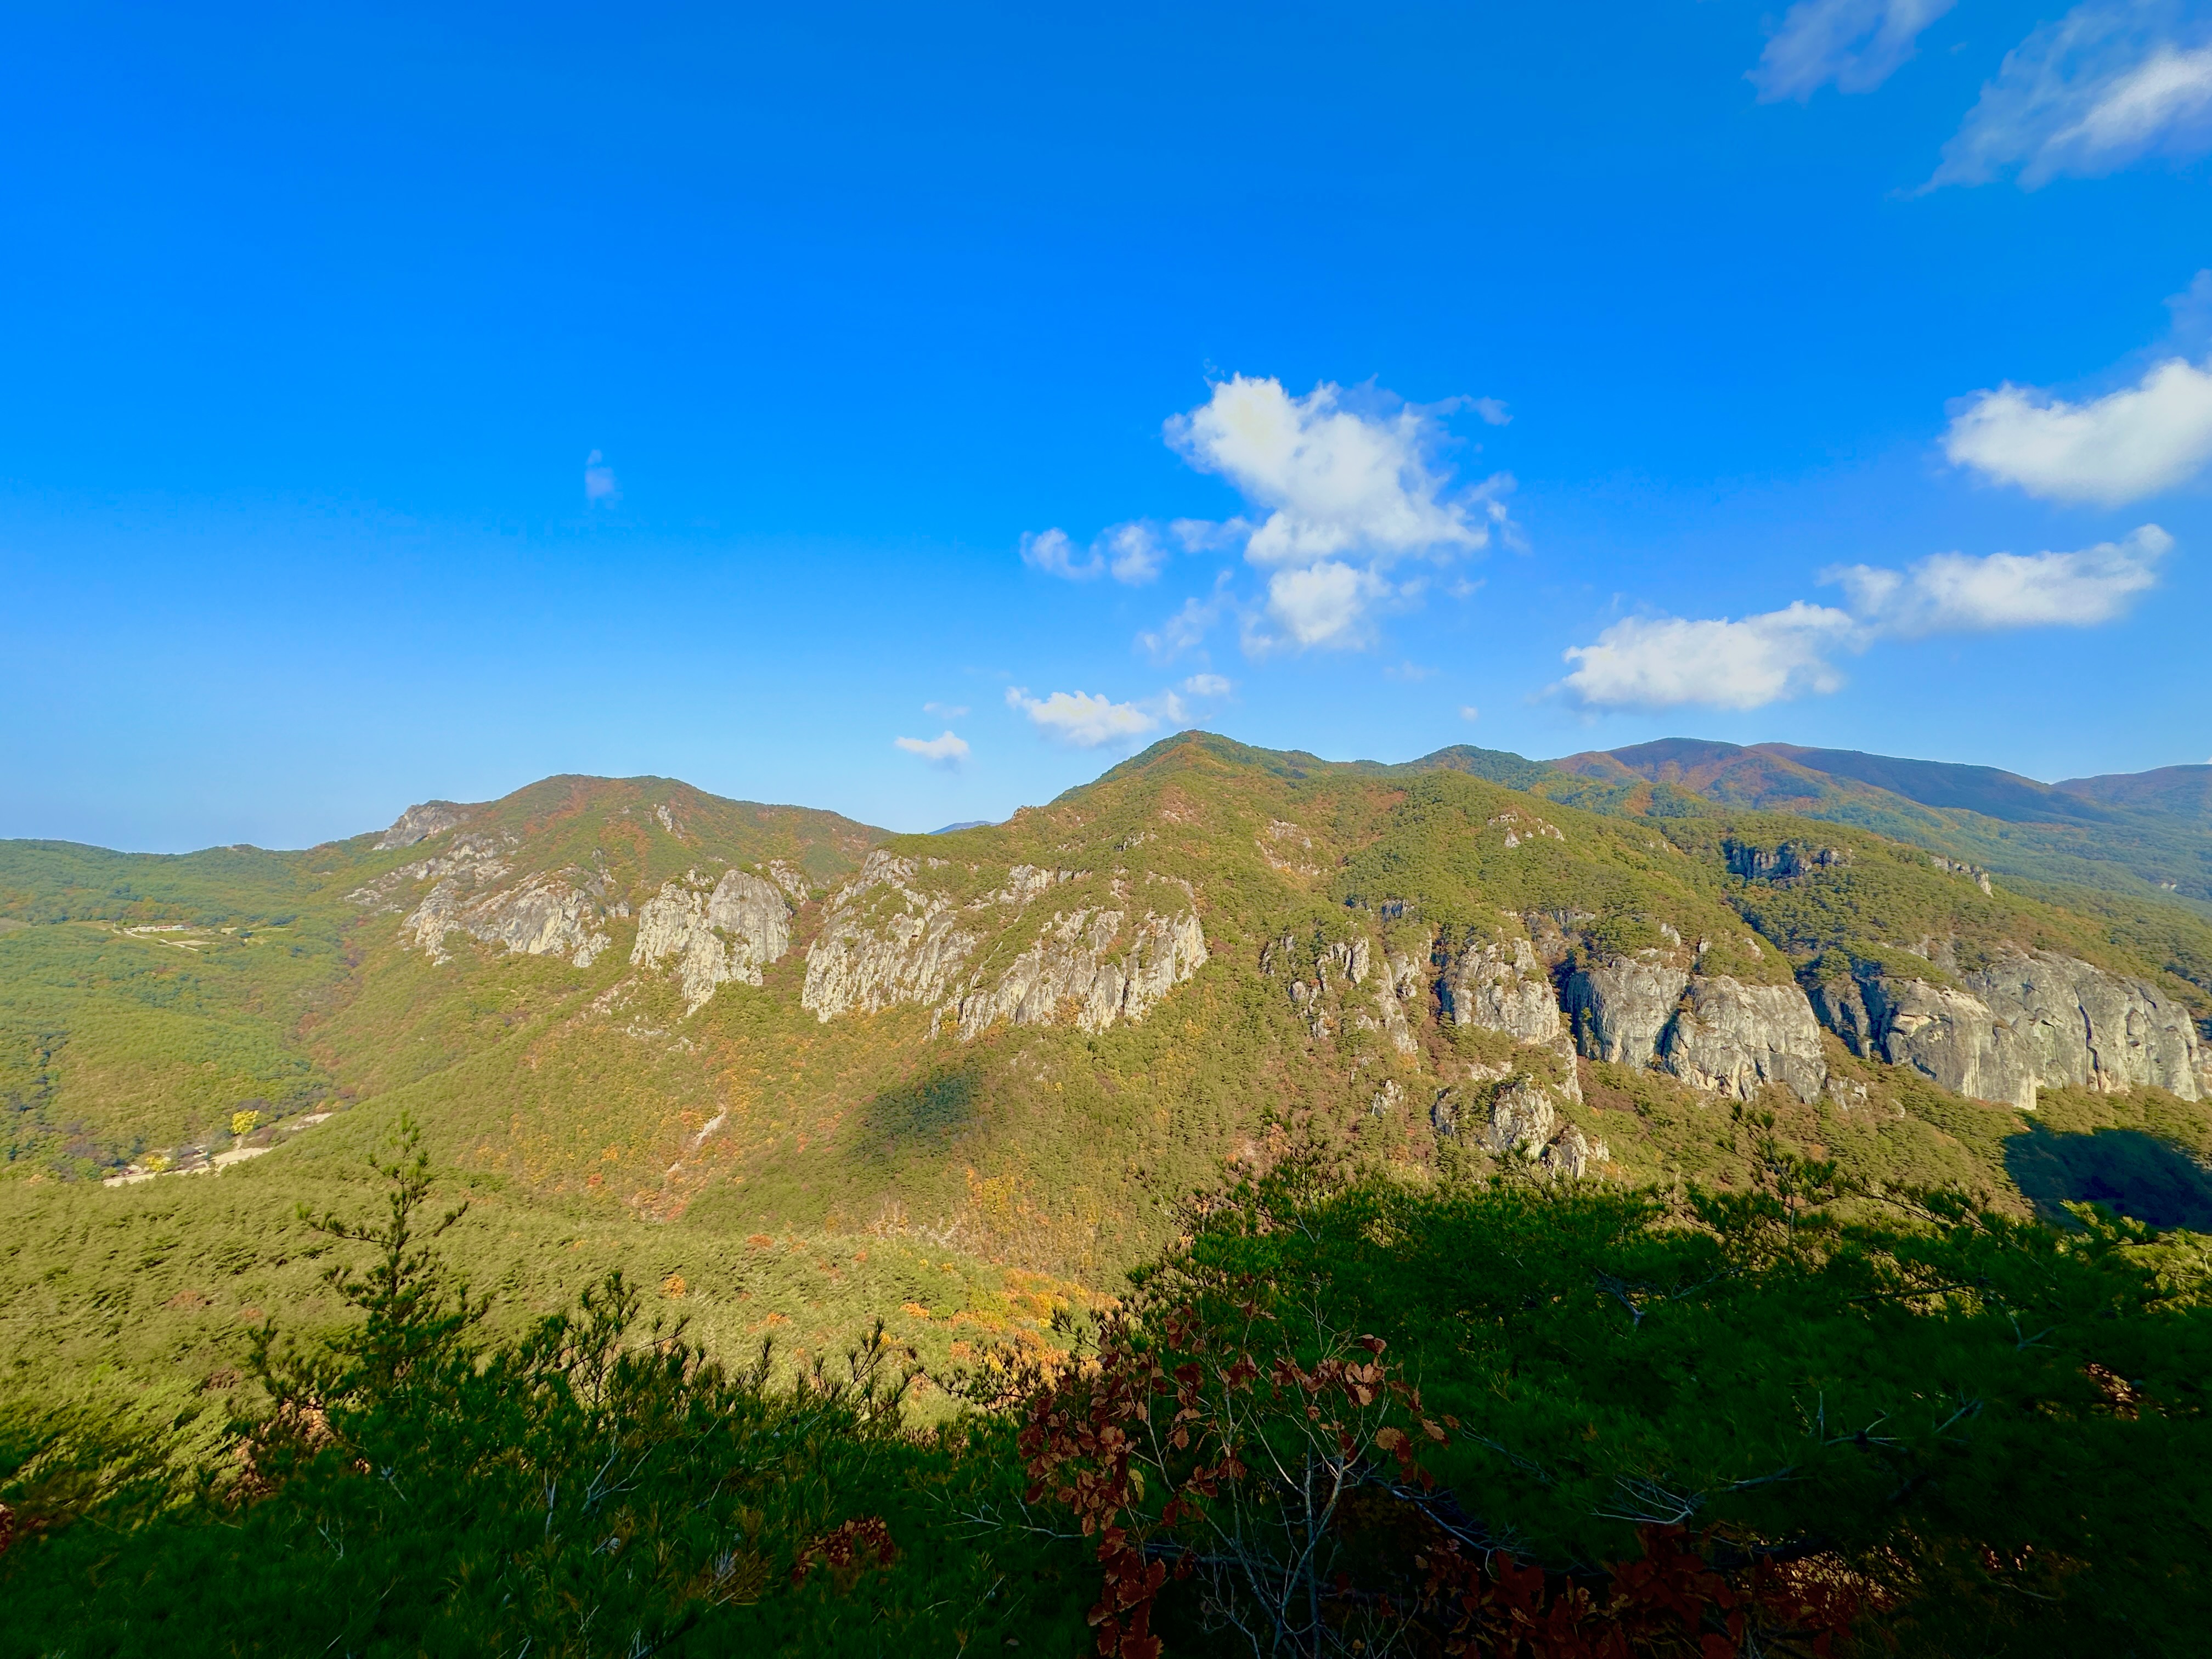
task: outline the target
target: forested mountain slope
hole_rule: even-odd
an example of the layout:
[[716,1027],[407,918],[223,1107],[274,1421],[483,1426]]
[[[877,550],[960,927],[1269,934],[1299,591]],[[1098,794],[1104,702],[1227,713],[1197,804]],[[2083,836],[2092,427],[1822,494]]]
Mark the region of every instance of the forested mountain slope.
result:
[[517,1310],[550,1309],[611,1264],[654,1285],[719,1352],[781,1333],[790,1352],[830,1353],[872,1312],[937,1364],[988,1338],[1048,1345],[1050,1316],[1177,1236],[1177,1200],[1267,1167],[1290,1146],[1420,1185],[1510,1168],[1561,1181],[1729,1188],[1756,1181],[1767,1134],[1866,1183],[1956,1183],[2021,1215],[2096,1180],[2154,1176],[2169,1219],[2197,1217],[2212,1145],[2212,921],[2172,897],[2040,888],[1832,819],[1725,805],[1643,780],[1592,812],[1551,798],[1584,783],[1495,751],[1455,750],[1409,766],[1339,764],[1187,732],[1004,824],[895,836],[828,814],[725,801],[665,780],[553,779],[483,806],[425,803],[386,830],[296,854],[231,849],[158,860],[37,842],[0,846],[0,1007],[9,1155],[0,1185],[0,1359],[197,1389],[227,1373],[226,1337],[270,1315],[311,1323],[331,1312],[295,1207],[348,1203],[364,1154],[406,1113],[476,1202],[461,1263]]

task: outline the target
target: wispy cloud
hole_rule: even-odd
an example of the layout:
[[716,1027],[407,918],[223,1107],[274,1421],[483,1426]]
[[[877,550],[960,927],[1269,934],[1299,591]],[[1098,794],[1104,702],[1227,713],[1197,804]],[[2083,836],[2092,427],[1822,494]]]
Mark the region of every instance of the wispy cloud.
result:
[[1118,582],[1136,586],[1154,580],[1172,550],[1169,538],[1182,539],[1177,533],[1185,521],[1169,526],[1165,533],[1150,521],[1134,520],[1110,526],[1082,549],[1059,527],[1021,537],[1020,553],[1024,562],[1042,571],[1069,580],[1084,581],[1110,574]]
[[2033,190],[2060,175],[2099,177],[2154,155],[2181,160],[2212,149],[2212,18],[2165,0],[2094,0],[2033,31],[2007,58],[1949,144],[1928,187],[1984,183],[2014,171],[2021,187]]
[[2122,617],[2136,598],[2156,584],[2156,567],[2174,544],[2172,537],[2157,524],[2146,524],[2122,541],[2101,543],[2083,550],[2022,555],[1999,553],[1976,559],[1955,551],[1929,556],[1902,572],[1858,565],[1823,572],[1823,580],[1841,584],[1863,625],[1879,635],[1915,637],[1939,632],[1976,631],[2037,626],[2094,626]]
[[1008,707],[1026,714],[1037,728],[1055,741],[1073,748],[1091,749],[1132,741],[1158,730],[1161,717],[1132,702],[1115,702],[1105,696],[1080,691],[1055,691],[1042,698],[1032,697],[1024,687],[1008,687],[1005,696]]
[[895,747],[938,765],[955,769],[971,755],[970,744],[948,729],[936,738],[922,739],[902,736],[893,738]]
[[619,483],[611,467],[605,463],[602,452],[595,447],[588,454],[586,459],[583,475],[584,491],[587,505],[611,504],[619,501],[621,495]]
[[1741,710],[1841,689],[1845,678],[1832,659],[1884,639],[2039,626],[2092,626],[2115,620],[2156,582],[2156,566],[2173,545],[2172,538],[2157,525],[2145,525],[2124,540],[2074,551],[1974,557],[1954,551],[1929,556],[1902,570],[1858,565],[1824,571],[1821,580],[1844,587],[1849,609],[1796,602],[1781,610],[1736,618],[1629,617],[1606,629],[1592,645],[1569,647],[1563,659],[1575,666],[1555,689],[1589,708],[1662,708],[1693,704]]
[[1831,82],[1843,93],[1864,93],[1880,85],[1914,54],[1917,36],[1953,7],[1956,0],[1799,0],[1785,15],[1756,66],[1747,73],[1763,102],[1793,98],[1802,101]]
[[1226,678],[1215,673],[1201,672],[1189,677],[1182,682],[1180,689],[1189,695],[1203,697],[1217,697],[1227,696],[1233,689],[1232,683]]
[[949,720],[964,717],[971,712],[969,707],[963,705],[952,705],[934,702],[928,702],[922,704],[923,711]]
[[1477,721],[1480,717],[1480,708],[1472,705],[1461,706],[1458,712],[1462,719],[1470,722]]

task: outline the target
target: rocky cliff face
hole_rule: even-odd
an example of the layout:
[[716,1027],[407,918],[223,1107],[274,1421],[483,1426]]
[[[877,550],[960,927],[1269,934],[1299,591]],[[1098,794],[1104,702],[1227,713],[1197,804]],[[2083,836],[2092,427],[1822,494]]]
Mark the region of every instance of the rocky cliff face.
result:
[[1567,1001],[1579,1050],[1589,1058],[1639,1066],[1649,1063],[1657,1054],[1660,1039],[1672,1019],[1690,977],[1687,970],[1673,965],[1656,951],[1646,951],[1633,957],[1608,957],[1585,962],[1576,968],[1567,981]]
[[1856,1054],[1913,1068],[1947,1089],[1975,1098],[2033,1109],[2036,1083],[2030,1054],[2009,1025],[1997,1019],[1987,1005],[1969,993],[1927,981],[1869,971],[1849,981],[1819,985],[1813,993],[1818,1015]]
[[1657,1064],[1694,1088],[1748,1101],[1766,1084],[1782,1084],[1806,1103],[1817,1098],[1828,1079],[1815,1012],[1796,985],[1749,985],[1727,975],[1692,974],[1655,951],[1583,962],[1569,977],[1568,992],[1580,1052],[1590,1058],[1633,1065]]
[[544,874],[530,877],[514,887],[485,892],[465,873],[443,877],[401,924],[401,936],[440,964],[450,959],[444,947],[447,936],[457,931],[520,955],[564,955],[579,968],[588,967],[611,941],[599,924],[601,912],[596,902],[557,875]]
[[1765,1083],[1782,1083],[1806,1103],[1818,1098],[1827,1079],[1819,1024],[1804,993],[1796,986],[1750,986],[1723,975],[1692,977],[1660,1042],[1661,1060],[1667,1070],[1694,1087],[1750,1101]]
[[1528,940],[1516,938],[1509,943],[1474,940],[1448,957],[1439,985],[1441,1007],[1453,1024],[1504,1032],[1525,1043],[1549,1044],[1566,1029],[1556,991]]
[[2143,981],[2119,976],[2078,960],[2045,952],[2005,956],[1987,969],[1962,975],[1966,984],[2018,1038],[2037,1083],[2048,1086],[2067,1085],[2112,1093],[2147,1085],[2162,1088],[2185,1100],[2197,1100],[2204,1092],[2203,1055],[2191,1013]]
[[1117,875],[1108,888],[1113,902],[1054,911],[1006,967],[977,972],[969,964],[987,939],[1006,933],[1011,918],[1062,884],[1088,878],[1090,872],[1020,866],[1010,869],[1005,886],[963,906],[927,884],[928,872],[949,867],[944,860],[902,858],[880,851],[871,854],[860,875],[834,898],[822,933],[810,949],[802,1003],[821,1020],[902,1003],[937,1006],[940,1024],[970,1039],[1002,1018],[1014,1024],[1068,1024],[1095,1032],[1120,1019],[1138,1020],[1173,986],[1190,978],[1206,960],[1208,949],[1187,886],[1147,877],[1146,893],[1162,888],[1182,902],[1169,915],[1134,908],[1135,888]]
[[1174,985],[1189,978],[1207,958],[1203,932],[1194,913],[1169,918],[1149,913],[1130,926],[1120,910],[1078,909],[1065,915],[1055,914],[1035,944],[994,981],[957,997],[951,1010],[961,1038],[976,1037],[1001,1018],[1016,1024],[1070,1024],[1095,1034],[1120,1019],[1139,1020]]
[[1912,1066],[1935,1082],[1969,1097],[2033,1109],[2038,1086],[2074,1086],[2112,1092],[2155,1085],[2191,1101],[2212,1093],[2207,1056],[2190,1012],[2150,985],[2062,955],[2009,952],[1988,967],[1962,975],[1960,987],[1947,986],[1867,966],[1849,979],[1814,987],[1815,1010],[1856,1054]]
[[944,1001],[957,974],[982,938],[981,919],[964,915],[946,894],[924,891],[914,884],[924,870],[945,867],[944,860],[896,857],[880,849],[869,854],[859,876],[835,896],[822,932],[809,950],[801,1004],[824,1023],[842,1012],[874,1012],[899,1002],[929,1004]]
[[781,958],[789,948],[792,910],[781,887],[742,870],[730,869],[708,890],[696,872],[684,880],[664,883],[658,896],[640,907],[636,939],[630,957],[633,965],[654,966],[672,957],[690,1013],[710,999],[720,984],[735,981],[760,986],[764,966]]

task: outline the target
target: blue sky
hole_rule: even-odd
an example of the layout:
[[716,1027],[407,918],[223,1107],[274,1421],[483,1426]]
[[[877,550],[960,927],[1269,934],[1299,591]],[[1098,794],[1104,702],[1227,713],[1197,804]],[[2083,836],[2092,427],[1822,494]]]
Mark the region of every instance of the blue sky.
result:
[[1544,757],[1680,732],[1992,763],[2045,778],[2204,760],[2212,751],[2212,7],[1916,0],[1656,0],[1594,9],[1369,4],[1355,5],[711,9],[10,9],[0,413],[0,566],[11,624],[0,660],[0,831],[161,850],[236,841],[294,846],[381,823],[420,798],[487,799],[552,771],[671,774],[723,794],[823,805],[901,830],[1003,816],[1184,723],[1334,757],[1407,757],[1462,740]]

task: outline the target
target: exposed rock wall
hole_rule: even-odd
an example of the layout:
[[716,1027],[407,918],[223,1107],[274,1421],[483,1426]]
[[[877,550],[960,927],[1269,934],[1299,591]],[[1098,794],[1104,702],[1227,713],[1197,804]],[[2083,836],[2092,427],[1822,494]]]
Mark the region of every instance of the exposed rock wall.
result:
[[[611,942],[599,925],[600,912],[594,901],[556,874],[532,875],[515,887],[484,893],[471,885],[467,873],[444,876],[401,924],[401,935],[440,963],[449,959],[443,945],[447,934],[458,931],[521,955],[566,955],[577,967],[587,967]],[[490,869],[504,874],[503,866],[493,864]]]
[[1129,909],[1127,884],[1115,881],[1116,904],[1085,906],[1054,915],[1005,969],[986,976],[969,967],[984,939],[1005,926],[990,911],[1025,906],[1048,891],[1089,873],[1018,866],[1009,871],[1006,886],[965,907],[917,884],[927,868],[943,861],[897,858],[880,850],[870,854],[860,876],[834,898],[822,933],[810,949],[802,1004],[823,1022],[848,1012],[872,1012],[897,1003],[932,1006],[963,1038],[973,1038],[1002,1018],[1015,1024],[1071,1023],[1094,1033],[1120,1019],[1138,1020],[1173,987],[1192,976],[1207,959],[1207,946],[1194,908],[1168,915]]
[[409,847],[462,823],[466,816],[454,803],[433,800],[409,807],[374,844],[374,850],[381,851]]
[[2146,1085],[2160,1087],[2189,1101],[2203,1096],[2202,1050],[2191,1012],[2144,981],[2123,977],[2076,959],[2045,952],[2007,955],[1988,969],[1962,975],[1965,983],[2020,1039],[2036,1080],[2043,1085],[2083,1087],[2110,1094]]
[[1579,1052],[1589,1058],[1638,1066],[1655,1058],[1660,1041],[1691,978],[1686,970],[1672,965],[1656,951],[1644,951],[1636,957],[1609,957],[1583,963],[1570,975],[1565,991]]
[[1818,1022],[1804,993],[1796,986],[1752,986],[1723,975],[1692,976],[1681,1003],[1668,1025],[1659,1045],[1664,1067],[1693,1087],[1750,1101],[1765,1082],[1784,1084],[1803,1103],[1817,1099],[1827,1078]]
[[779,886],[755,875],[732,868],[708,891],[689,881],[669,881],[639,911],[637,937],[629,959],[635,965],[654,966],[673,956],[689,1013],[709,1000],[720,985],[734,981],[757,987],[763,982],[763,968],[781,957],[789,948],[792,910]]
[[962,1039],[973,1039],[1002,1018],[1017,1024],[1071,1024],[1095,1034],[1119,1019],[1139,1020],[1174,985],[1189,978],[1208,957],[1202,929],[1194,913],[1169,918],[1148,913],[1131,929],[1127,948],[1117,958],[1113,953],[1123,937],[1124,916],[1119,910],[1079,910],[1054,917],[1041,938],[991,983],[957,997],[951,1011]]
[[913,885],[922,862],[878,849],[869,854],[860,874],[835,896],[823,930],[809,950],[801,1003],[822,1021],[852,1012],[875,1012],[898,1002],[935,1004],[945,1000],[982,935],[975,926],[963,927],[963,915],[948,895],[924,892]]
[[1504,1032],[1528,1044],[1552,1043],[1565,1029],[1557,993],[1528,939],[1516,939],[1508,943],[1474,940],[1449,960],[1438,987],[1442,1008],[1454,1024]]
[[1812,994],[1817,1014],[1856,1054],[1911,1067],[1947,1089],[1975,1098],[2033,1109],[2037,1085],[2032,1054],[2011,1026],[1997,1019],[1987,1004],[1968,992],[1922,980],[1868,971],[1851,981],[1818,985]]
[[1606,1144],[1564,1122],[1550,1094],[1525,1078],[1516,1077],[1492,1089],[1485,1101],[1479,1092],[1455,1086],[1440,1092],[1431,1109],[1431,1127],[1441,1138],[1462,1137],[1494,1156],[1516,1155],[1540,1162],[1555,1173],[1579,1176],[1589,1173],[1595,1164],[1610,1159]]

